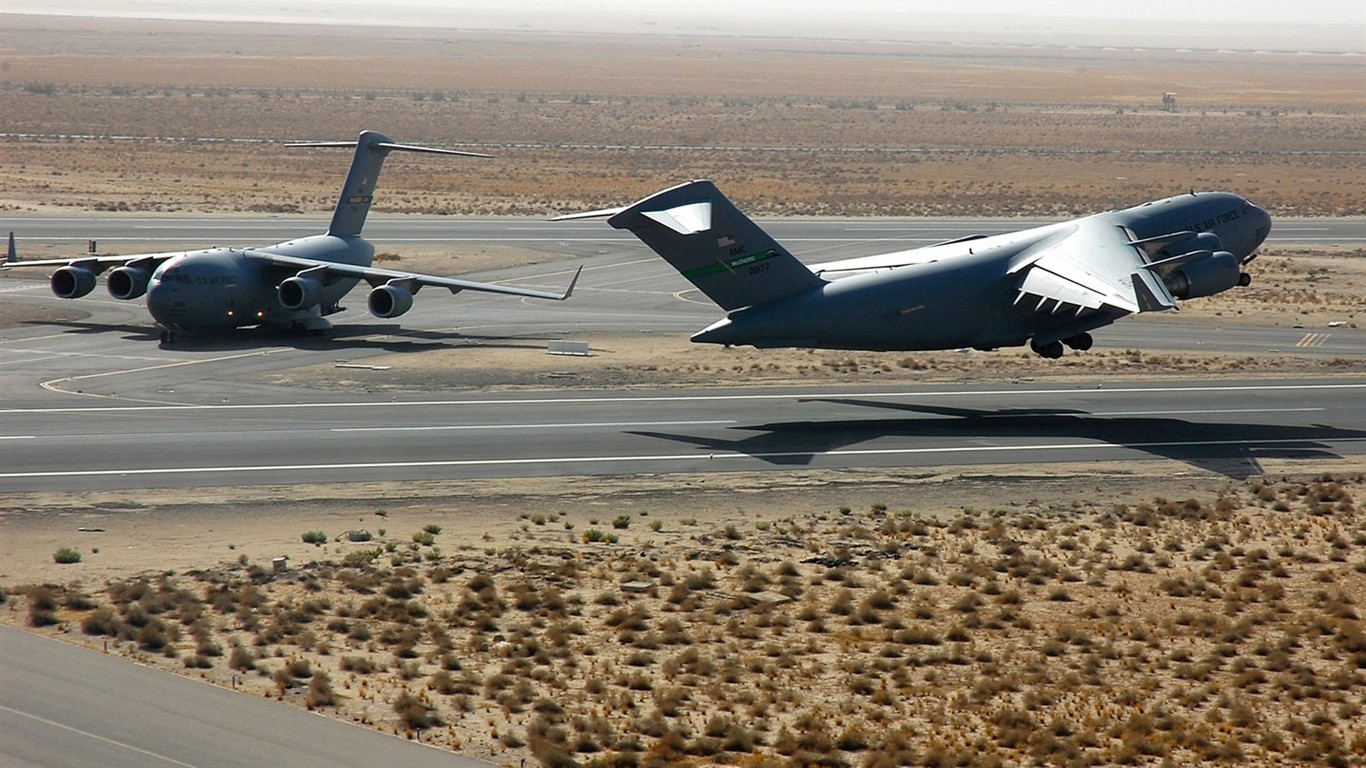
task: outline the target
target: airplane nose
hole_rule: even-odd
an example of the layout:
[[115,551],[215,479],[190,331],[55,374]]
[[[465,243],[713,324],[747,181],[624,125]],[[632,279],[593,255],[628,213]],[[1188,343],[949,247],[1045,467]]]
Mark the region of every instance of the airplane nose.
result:
[[1257,249],[1268,237],[1271,227],[1271,218],[1267,212],[1244,198],[1242,208],[1242,216],[1235,230],[1235,238],[1230,244],[1237,250],[1242,251],[1241,256],[1244,262],[1249,261]]
[[1255,241],[1253,245],[1254,250],[1264,242],[1269,234],[1271,227],[1271,219],[1268,213],[1259,207],[1253,205],[1252,210],[1256,216]]
[[164,280],[154,279],[150,283],[146,296],[146,305],[149,313],[159,326],[170,329],[180,329],[184,313],[183,309],[184,303],[180,299],[179,292],[176,287],[168,284]]

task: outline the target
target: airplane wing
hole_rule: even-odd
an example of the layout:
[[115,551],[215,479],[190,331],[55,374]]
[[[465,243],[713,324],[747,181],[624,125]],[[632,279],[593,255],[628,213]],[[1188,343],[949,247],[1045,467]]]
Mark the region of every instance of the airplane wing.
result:
[[247,249],[246,255],[293,273],[309,272],[309,276],[324,282],[349,278],[363,280],[373,287],[389,284],[400,285],[415,295],[422,286],[445,288],[454,294],[466,290],[559,301],[570,299],[583,267],[578,268],[565,291],[558,293],[423,274],[337,263],[278,254],[263,250]]
[[[293,273],[308,271],[313,278],[325,281],[350,278],[364,280],[373,287],[390,283],[400,284],[412,293],[424,286],[442,287],[454,293],[467,290],[561,301],[571,297],[582,269],[578,268],[566,291],[558,293],[437,276],[337,263],[282,255],[263,250],[247,249],[242,253]],[[163,262],[180,253],[135,254],[118,256],[73,256],[65,258],[33,260],[18,260],[14,258],[12,245],[5,261],[0,263],[0,271],[16,267],[79,267],[97,276],[111,267],[136,266],[151,272]]]
[[1036,312],[1055,314],[1066,312],[1079,316],[1089,311],[1104,311],[1111,314],[1127,314],[1176,308],[1175,301],[1161,279],[1150,268],[1143,242],[1133,240],[1125,229],[1101,218],[1086,219],[1043,240],[1015,258],[1008,272],[1019,275],[1017,305],[1033,302]]
[[79,255],[62,258],[49,259],[21,260],[9,258],[0,263],[0,271],[21,267],[57,267],[78,266],[89,270],[97,275],[112,267],[135,265],[147,268],[150,272],[161,263],[178,254],[174,253],[161,253],[157,254],[134,254],[118,256]]

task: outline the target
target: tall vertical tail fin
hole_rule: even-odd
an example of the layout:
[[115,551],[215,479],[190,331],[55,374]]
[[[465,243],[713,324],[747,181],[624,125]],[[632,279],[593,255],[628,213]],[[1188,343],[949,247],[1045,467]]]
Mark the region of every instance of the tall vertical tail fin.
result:
[[767,303],[817,288],[825,283],[732,204],[711,181],[698,180],[667,189],[613,213],[607,222],[615,228],[629,230],[660,255],[711,300],[727,311]]
[[371,206],[374,192],[383,163],[390,152],[400,151],[480,157],[490,157],[480,153],[398,144],[381,134],[373,131],[362,131],[357,141],[335,142],[296,142],[285,145],[299,147],[355,147],[355,153],[328,230],[329,236],[356,236],[360,234]]

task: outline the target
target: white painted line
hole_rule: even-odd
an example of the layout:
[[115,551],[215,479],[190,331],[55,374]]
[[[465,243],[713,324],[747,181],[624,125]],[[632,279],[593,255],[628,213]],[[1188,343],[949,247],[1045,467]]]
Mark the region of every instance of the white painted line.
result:
[[100,735],[6,706],[0,705],[1,710],[42,723],[49,726],[68,731],[124,749],[132,751],[157,760],[186,768],[197,768],[194,765],[180,761],[170,757],[146,750],[127,743],[108,738]]
[[1163,448],[1267,447],[1303,445],[1320,446],[1327,442],[1349,443],[1366,442],[1366,438],[1346,438],[1337,440],[1293,439],[1203,441],[1179,441],[1114,444],[1101,442],[996,446],[972,446],[890,449],[851,449],[828,451],[792,451],[756,453],[728,452],[713,452],[705,454],[661,454],[657,455],[408,461],[404,462],[367,462],[320,464],[150,468],[98,470],[70,470],[0,473],[0,480],[89,477],[267,473],[274,472],[296,473],[300,472],[438,468],[530,466],[681,461],[694,462],[713,462],[717,460],[777,460],[794,458],[892,456],[1050,451],[1147,450]]
[[610,422],[515,424],[494,424],[426,426],[367,427],[333,428],[327,431],[342,433],[367,432],[400,432],[445,431],[512,430],[538,429],[593,428],[689,426],[735,424],[735,420],[708,420],[704,421]]
[[[1366,383],[1346,383],[1277,385],[1247,385],[1087,388],[925,391],[799,392],[740,394],[624,396],[538,397],[531,396],[503,399],[464,399],[408,401],[356,401],[313,403],[216,404],[175,404],[34,408],[0,408],[0,413],[46,414],[113,412],[163,412],[209,410],[246,410],[368,408],[478,406],[482,407],[505,406],[524,407],[541,405],[693,402],[743,402],[797,400],[899,398],[947,398],[1015,396],[1082,396],[1091,397],[1121,394],[1185,394],[1282,392],[1366,389]],[[149,367],[138,371],[211,361],[202,359]],[[256,352],[215,358],[219,361],[268,352]],[[85,377],[78,376],[68,380],[112,375],[114,371]]]
[[1323,412],[1327,409],[1319,407],[1303,407],[1299,408],[1281,408],[1277,409],[1257,408],[1235,409],[1200,409],[1178,410],[1100,412],[1076,414],[1094,417],[1135,416],[1165,416],[1188,415],[1225,414],[1256,413],[1256,414],[1277,413]]

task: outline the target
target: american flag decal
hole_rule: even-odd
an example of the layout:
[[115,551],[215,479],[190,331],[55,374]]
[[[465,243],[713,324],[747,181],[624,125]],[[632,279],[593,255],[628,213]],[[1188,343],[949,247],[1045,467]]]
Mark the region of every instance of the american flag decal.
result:
[[736,244],[735,239],[727,236],[719,238],[717,242],[717,248],[723,248],[733,246]]

